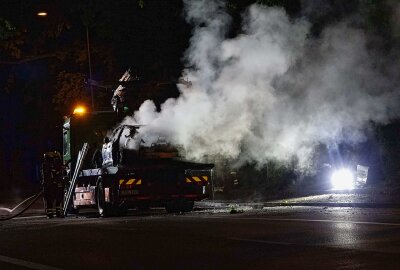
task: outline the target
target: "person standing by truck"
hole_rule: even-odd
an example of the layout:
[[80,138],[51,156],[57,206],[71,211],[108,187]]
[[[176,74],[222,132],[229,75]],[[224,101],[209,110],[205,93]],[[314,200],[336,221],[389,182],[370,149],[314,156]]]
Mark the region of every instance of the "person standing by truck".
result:
[[63,203],[64,189],[65,185],[63,175],[64,168],[62,162],[60,153],[56,151],[52,152],[47,152],[44,154],[42,166],[41,171],[42,177],[41,182],[43,189],[44,202],[45,214],[51,219],[55,214],[58,218],[61,216]]

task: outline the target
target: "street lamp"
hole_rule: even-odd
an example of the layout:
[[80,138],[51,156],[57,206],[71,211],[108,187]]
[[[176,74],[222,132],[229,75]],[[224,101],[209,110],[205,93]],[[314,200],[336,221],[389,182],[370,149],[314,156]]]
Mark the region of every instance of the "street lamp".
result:
[[[91,64],[90,49],[89,34],[89,30],[87,24],[86,26],[86,34],[87,50],[88,58],[89,72],[89,76],[90,82],[92,82],[92,71]],[[91,100],[92,110],[94,110],[94,100],[93,87],[91,83],[89,85],[90,86],[91,96]]]
[[[86,39],[87,51],[88,59],[89,73],[89,77],[91,83],[92,81],[92,73],[91,62],[90,45],[89,30],[87,24],[86,27]],[[91,104],[93,111],[94,109],[94,98],[93,87],[90,83],[91,99]],[[37,14],[37,16],[41,17],[45,17],[48,15],[46,11],[39,11]]]

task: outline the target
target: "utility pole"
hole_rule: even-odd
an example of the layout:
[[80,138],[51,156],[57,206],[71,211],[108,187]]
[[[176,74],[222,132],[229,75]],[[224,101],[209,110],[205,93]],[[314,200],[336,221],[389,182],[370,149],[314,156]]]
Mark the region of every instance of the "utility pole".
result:
[[[88,59],[89,71],[89,75],[90,83],[92,80],[92,73],[91,62],[90,49],[89,34],[89,30],[87,25],[86,27],[86,33],[87,49]],[[91,83],[88,85],[90,86],[91,96],[91,102],[92,110],[94,110],[94,98],[93,87]]]

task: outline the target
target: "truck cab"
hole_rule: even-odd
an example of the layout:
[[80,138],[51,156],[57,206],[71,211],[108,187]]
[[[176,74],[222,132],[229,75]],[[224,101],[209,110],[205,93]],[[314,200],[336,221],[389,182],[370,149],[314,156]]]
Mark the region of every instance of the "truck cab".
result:
[[74,170],[77,156],[79,151],[86,141],[89,145],[89,151],[87,155],[89,158],[85,158],[84,168],[100,167],[98,163],[94,160],[96,151],[101,151],[104,139],[117,122],[116,114],[112,111],[102,111],[88,112],[83,110],[70,116],[65,118],[63,126],[63,163],[70,170]]

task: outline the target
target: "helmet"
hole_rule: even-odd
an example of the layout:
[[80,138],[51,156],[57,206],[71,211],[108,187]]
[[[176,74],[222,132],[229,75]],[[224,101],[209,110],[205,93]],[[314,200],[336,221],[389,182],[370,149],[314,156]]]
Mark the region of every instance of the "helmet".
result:
[[53,152],[48,152],[44,153],[44,160],[48,161],[53,160],[61,160],[61,156],[59,152],[57,151],[51,151]]

